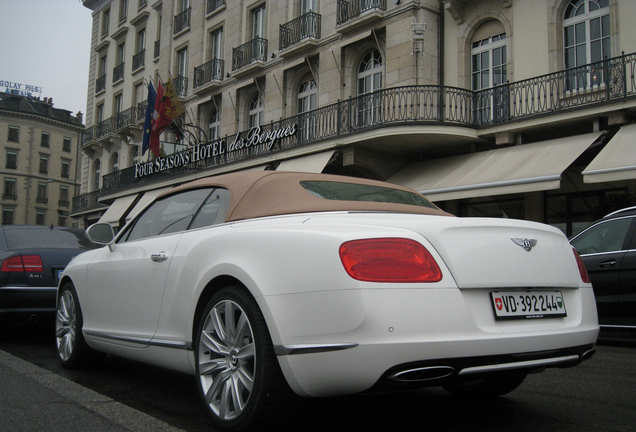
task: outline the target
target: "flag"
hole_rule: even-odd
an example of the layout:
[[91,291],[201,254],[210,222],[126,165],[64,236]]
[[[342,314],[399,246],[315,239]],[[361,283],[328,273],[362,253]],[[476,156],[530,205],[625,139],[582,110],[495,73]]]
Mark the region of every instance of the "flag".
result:
[[149,145],[152,125],[152,121],[154,114],[154,110],[156,99],[157,94],[152,83],[148,83],[148,103],[146,109],[144,125],[143,134],[142,155],[149,149]]
[[153,116],[151,129],[149,142],[149,146],[150,150],[154,153],[156,157],[159,157],[160,152],[159,147],[159,140],[161,132],[157,132],[156,126],[159,115],[159,113],[164,95],[164,88],[160,80],[158,83],[155,103],[153,107]]
[[180,101],[171,78],[170,77],[165,87],[163,96],[159,111],[159,115],[155,125],[155,129],[158,134],[161,134],[168,126],[172,121],[185,112],[185,109]]

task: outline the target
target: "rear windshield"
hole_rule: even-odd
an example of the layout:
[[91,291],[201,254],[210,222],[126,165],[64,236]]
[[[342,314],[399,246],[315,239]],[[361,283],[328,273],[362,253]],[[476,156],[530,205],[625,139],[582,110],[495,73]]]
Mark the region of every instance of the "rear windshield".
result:
[[82,231],[68,230],[57,228],[52,229],[44,227],[41,229],[6,229],[4,232],[7,242],[7,246],[8,250],[23,249],[47,248],[56,249],[93,249],[95,246]]
[[404,204],[437,209],[437,207],[422,196],[415,193],[401,190],[378,186],[336,182],[324,181],[301,181],[301,186],[314,195],[323,199],[343,201],[372,202],[379,202],[399,204]]

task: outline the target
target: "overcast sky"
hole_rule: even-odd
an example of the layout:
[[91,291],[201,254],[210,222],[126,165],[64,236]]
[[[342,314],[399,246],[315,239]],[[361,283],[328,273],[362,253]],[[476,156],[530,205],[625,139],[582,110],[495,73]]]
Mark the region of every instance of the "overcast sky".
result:
[[[92,20],[91,11],[83,6],[81,0],[0,0],[0,81],[42,87],[42,92],[34,96],[53,98],[54,107],[68,110],[74,113],[86,111],[87,88]],[[7,86],[1,86],[0,91],[5,92]]]

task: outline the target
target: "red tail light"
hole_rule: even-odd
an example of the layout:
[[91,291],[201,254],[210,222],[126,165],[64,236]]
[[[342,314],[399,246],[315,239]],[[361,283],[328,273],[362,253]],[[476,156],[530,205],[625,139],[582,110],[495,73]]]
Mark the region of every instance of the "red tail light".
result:
[[36,255],[29,255],[21,256],[17,255],[4,260],[0,271],[5,272],[29,272],[27,273],[43,272],[43,265],[40,256]]
[[397,282],[402,283],[425,282],[437,282],[442,280],[442,273],[434,258],[424,246],[414,240],[399,238],[384,238],[380,239],[369,239],[349,241],[342,244],[339,252],[342,263],[347,273],[353,278],[357,280],[373,282]]
[[588,273],[586,268],[585,265],[580,257],[579,253],[573,247],[573,251],[578,266],[580,275],[583,282],[586,283],[591,283],[591,280]]

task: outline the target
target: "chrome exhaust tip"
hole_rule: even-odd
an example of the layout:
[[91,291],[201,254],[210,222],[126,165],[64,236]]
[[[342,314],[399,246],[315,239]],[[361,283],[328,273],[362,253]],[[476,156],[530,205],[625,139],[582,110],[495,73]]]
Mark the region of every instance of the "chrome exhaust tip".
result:
[[419,383],[446,378],[454,374],[455,372],[455,368],[448,366],[433,366],[429,367],[425,367],[413,368],[400,371],[394,372],[387,376],[387,380],[391,382],[403,384],[412,384]]
[[582,354],[581,356],[581,360],[588,360],[596,353],[596,349],[590,349]]

